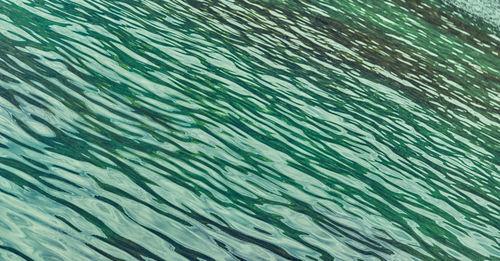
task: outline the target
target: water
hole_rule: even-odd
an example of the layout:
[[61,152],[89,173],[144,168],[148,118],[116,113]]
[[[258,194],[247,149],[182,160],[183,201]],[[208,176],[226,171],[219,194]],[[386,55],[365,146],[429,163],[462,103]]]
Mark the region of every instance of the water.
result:
[[461,0],[449,1],[447,3],[455,6],[465,11],[470,15],[477,17],[482,20],[495,26],[500,29],[500,1],[496,0],[476,0],[478,1]]
[[87,0],[0,0],[0,260],[333,260],[500,260],[500,19],[498,1],[385,0],[316,1],[270,0]]

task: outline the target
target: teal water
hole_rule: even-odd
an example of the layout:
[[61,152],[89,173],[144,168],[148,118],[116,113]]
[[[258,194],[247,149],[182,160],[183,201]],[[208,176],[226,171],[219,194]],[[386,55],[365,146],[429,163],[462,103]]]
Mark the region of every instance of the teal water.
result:
[[495,0],[385,0],[313,0],[0,0],[0,260],[419,260],[500,260],[500,3]]

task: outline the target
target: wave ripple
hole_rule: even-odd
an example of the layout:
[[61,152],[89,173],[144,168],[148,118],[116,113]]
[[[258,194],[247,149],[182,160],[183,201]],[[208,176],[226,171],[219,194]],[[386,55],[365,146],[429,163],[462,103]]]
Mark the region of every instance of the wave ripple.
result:
[[494,25],[478,25],[451,6],[437,0],[336,1],[254,0],[50,0],[0,0],[0,260],[331,260],[335,258],[342,260],[491,260],[500,258],[500,91],[500,33]]

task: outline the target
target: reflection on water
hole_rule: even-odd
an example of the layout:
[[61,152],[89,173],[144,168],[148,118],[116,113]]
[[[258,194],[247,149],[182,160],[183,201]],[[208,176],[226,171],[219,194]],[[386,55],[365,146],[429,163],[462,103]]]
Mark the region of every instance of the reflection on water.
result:
[[486,22],[497,27],[497,29],[500,29],[500,1],[496,0],[447,0],[447,4],[453,5],[461,9],[466,12],[471,16],[479,18],[482,22]]
[[500,166],[500,53],[500,30],[485,17],[472,16],[453,5],[436,0],[345,1],[243,0],[169,1],[155,0],[0,0],[0,260],[165,260],[198,259],[211,260],[349,260],[355,258],[366,260],[490,260],[500,258]]

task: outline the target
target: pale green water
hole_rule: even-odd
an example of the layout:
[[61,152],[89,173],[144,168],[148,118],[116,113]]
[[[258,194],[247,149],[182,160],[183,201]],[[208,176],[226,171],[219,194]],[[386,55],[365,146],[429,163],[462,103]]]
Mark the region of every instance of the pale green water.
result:
[[498,1],[440,1],[434,0],[338,1],[221,0],[217,1],[109,0],[0,0],[0,260],[359,260],[500,260],[500,10]]

